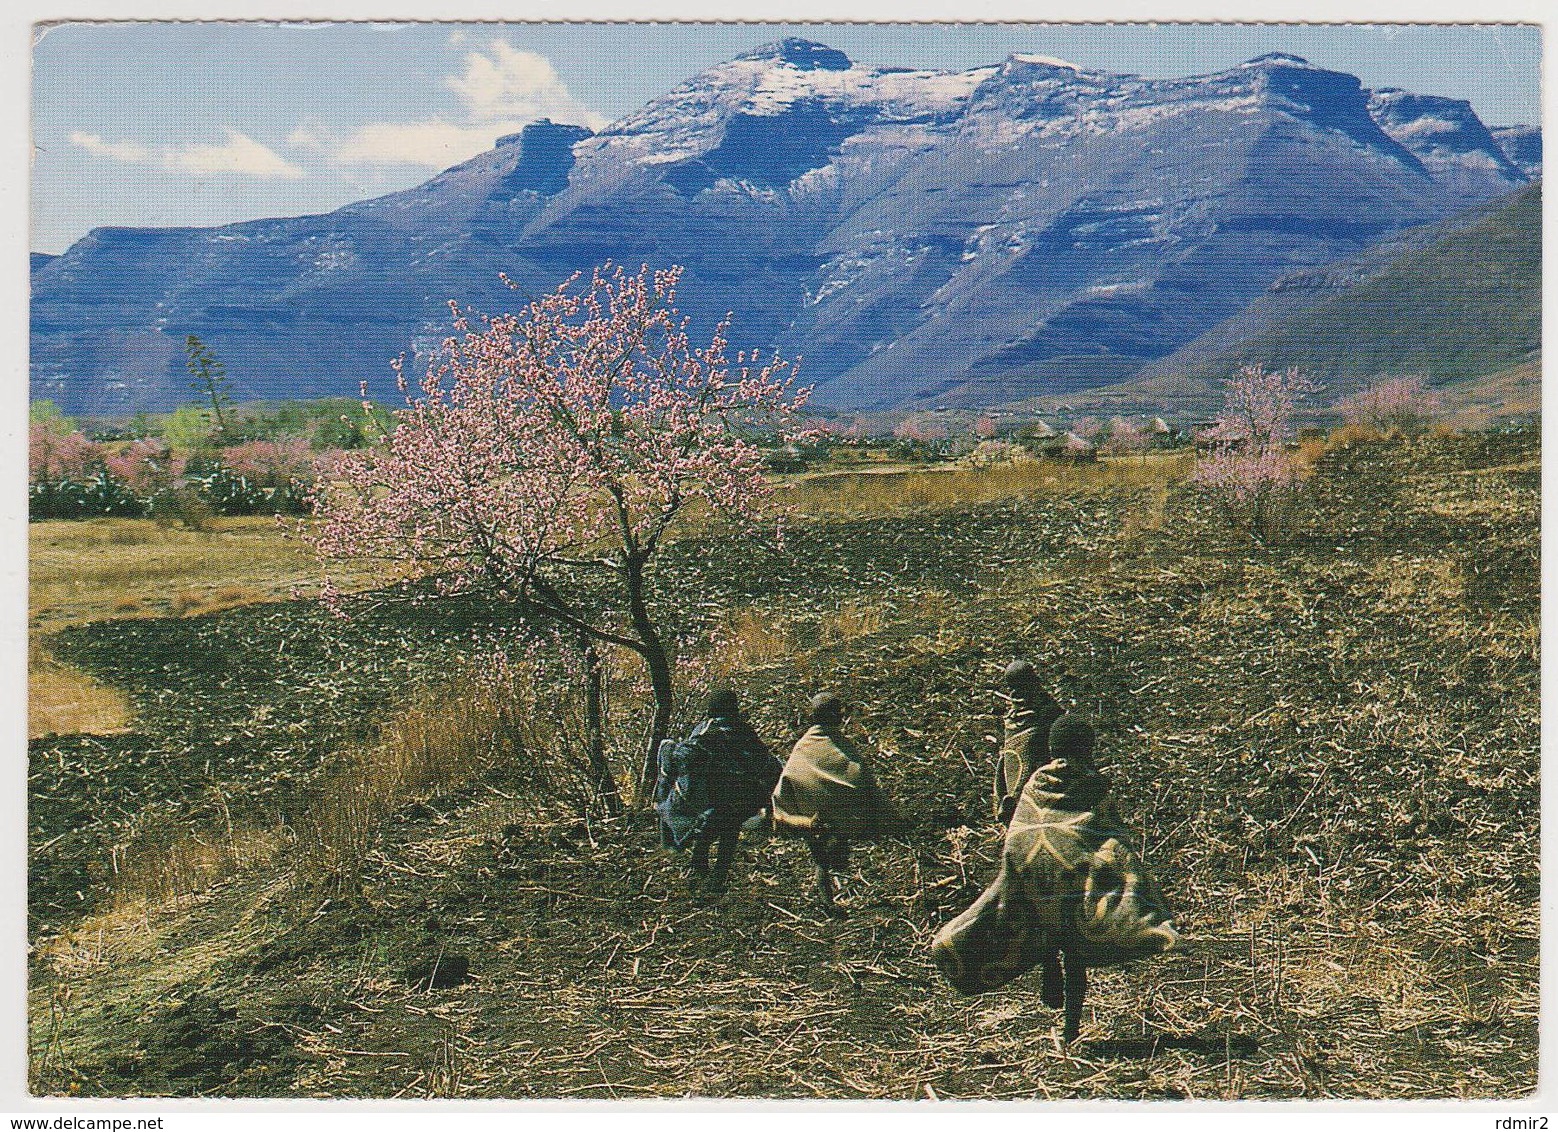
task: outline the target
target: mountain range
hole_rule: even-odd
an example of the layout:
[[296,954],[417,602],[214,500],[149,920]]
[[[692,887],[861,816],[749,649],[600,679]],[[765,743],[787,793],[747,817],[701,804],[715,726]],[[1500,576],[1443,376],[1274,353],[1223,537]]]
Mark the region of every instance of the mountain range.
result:
[[1470,215],[1540,177],[1541,134],[1531,126],[1487,127],[1466,102],[1390,89],[1368,91],[1357,78],[1274,53],[1212,75],[1167,80],[1108,74],[1029,54],[959,73],[858,65],[826,45],[787,38],[708,69],[599,133],[542,120],[415,188],[317,215],[198,229],[97,228],[58,257],[32,257],[32,392],[76,413],[166,408],[188,399],[181,345],[194,332],[225,361],[235,397],[326,396],[384,387],[390,357],[438,345],[449,327],[448,299],[485,311],[505,310],[602,261],[685,265],[681,307],[703,331],[732,311],[734,346],[800,354],[818,404],[848,411],[992,405],[1114,384],[1151,371],[1264,296],[1273,283],[1359,256],[1404,232]]

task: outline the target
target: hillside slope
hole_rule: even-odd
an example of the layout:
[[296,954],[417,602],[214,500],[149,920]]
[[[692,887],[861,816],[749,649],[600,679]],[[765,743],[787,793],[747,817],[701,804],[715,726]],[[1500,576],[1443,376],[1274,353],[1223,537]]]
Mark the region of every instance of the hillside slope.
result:
[[1485,375],[1530,360],[1541,348],[1541,185],[1519,191],[1495,210],[1478,209],[1446,228],[1422,229],[1361,257],[1320,270],[1285,276],[1244,312],[1149,368],[1142,377],[1205,377],[1226,375],[1241,365],[1296,366],[1315,377],[1359,380],[1381,375],[1421,374],[1438,383]]

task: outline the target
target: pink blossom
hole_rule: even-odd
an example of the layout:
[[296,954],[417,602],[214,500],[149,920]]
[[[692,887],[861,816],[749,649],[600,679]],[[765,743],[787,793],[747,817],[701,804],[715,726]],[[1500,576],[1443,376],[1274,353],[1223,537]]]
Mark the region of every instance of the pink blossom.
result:
[[295,438],[276,442],[259,440],[251,441],[221,449],[220,461],[229,471],[242,476],[258,487],[284,488],[293,483],[310,483],[314,480],[316,458],[305,441]]
[[[430,362],[414,395],[398,361],[394,367],[408,394],[391,433],[375,447],[339,453],[322,476],[312,542],[322,557],[340,560],[375,558],[399,563],[411,573],[435,577],[441,593],[483,584],[519,604],[532,620],[638,652],[649,671],[657,702],[651,749],[669,723],[672,657],[644,599],[658,548],[679,515],[691,502],[744,524],[756,523],[773,495],[756,435],[796,438],[807,391],[795,387],[795,363],[744,352],[728,357],[728,323],[720,323],[706,345],[695,345],[674,305],[681,268],[632,274],[606,264],[581,287],[577,276],[516,314],[479,317],[451,304],[455,332]],[[604,613],[579,583],[593,574],[622,595],[616,613]]]
[[80,431],[63,434],[52,430],[47,422],[36,422],[30,425],[29,440],[29,478],[32,483],[89,479],[102,469],[104,458],[103,448],[87,439]]
[[1197,432],[1197,442],[1209,450],[1199,457],[1192,478],[1224,503],[1231,517],[1260,539],[1275,535],[1281,507],[1300,482],[1299,469],[1285,447],[1292,430],[1292,417],[1298,399],[1315,387],[1294,368],[1280,373],[1248,366],[1226,383],[1224,409],[1213,427]]
[[1428,392],[1422,376],[1405,376],[1385,380],[1341,400],[1336,406],[1346,423],[1374,428],[1383,431],[1395,431],[1410,434],[1420,431],[1441,409],[1441,400],[1438,395]]
[[130,443],[117,452],[104,456],[104,463],[109,474],[124,485],[132,494],[144,500],[170,485],[184,474],[186,463],[185,457],[173,455],[164,443],[149,439],[142,439]]
[[1100,451],[1110,455],[1128,455],[1146,450],[1147,444],[1147,436],[1141,429],[1125,420],[1117,418],[1110,423],[1107,436],[1100,445]]
[[921,443],[932,443],[946,439],[948,435],[947,427],[939,422],[932,420],[909,418],[896,425],[893,432],[895,438]]

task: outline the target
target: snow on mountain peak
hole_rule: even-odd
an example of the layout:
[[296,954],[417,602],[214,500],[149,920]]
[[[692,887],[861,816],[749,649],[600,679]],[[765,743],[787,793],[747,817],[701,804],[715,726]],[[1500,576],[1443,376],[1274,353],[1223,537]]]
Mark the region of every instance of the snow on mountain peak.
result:
[[788,37],[781,40],[765,44],[736,56],[737,61],[776,59],[802,70],[825,70],[840,71],[850,69],[855,65],[843,52],[823,44],[797,37]]
[[1050,56],[1015,53],[1010,58],[1017,62],[1025,64],[1067,70],[1080,74],[1089,70],[1065,60]]
[[993,68],[980,68],[965,72],[868,68],[856,65],[846,70],[804,71],[789,67],[771,67],[760,77],[743,110],[749,113],[763,115],[782,113],[797,101],[817,99],[850,107],[869,107],[890,120],[910,120],[943,115],[967,101],[977,86],[992,73]]
[[1308,60],[1293,54],[1278,51],[1264,54],[1253,58],[1239,65],[1246,68],[1275,64],[1315,68]]

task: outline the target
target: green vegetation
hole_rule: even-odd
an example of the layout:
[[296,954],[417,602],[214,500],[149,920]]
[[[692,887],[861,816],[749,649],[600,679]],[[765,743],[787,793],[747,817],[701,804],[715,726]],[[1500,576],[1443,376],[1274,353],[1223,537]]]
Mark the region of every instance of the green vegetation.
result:
[[1312,376],[1425,375],[1436,383],[1491,373],[1527,360],[1541,347],[1541,188],[1539,184],[1521,191],[1509,205],[1471,226],[1394,260],[1386,270],[1246,340],[1235,349],[1187,368],[1190,376],[1219,376],[1246,364],[1281,369],[1293,366]]
[[77,424],[64,414],[52,400],[32,400],[29,405],[29,425],[42,425],[49,433],[57,435],[66,435],[77,430]]
[[184,406],[168,414],[154,433],[161,436],[171,448],[182,454],[201,451],[211,446],[214,439],[212,423],[208,412],[196,406]]

